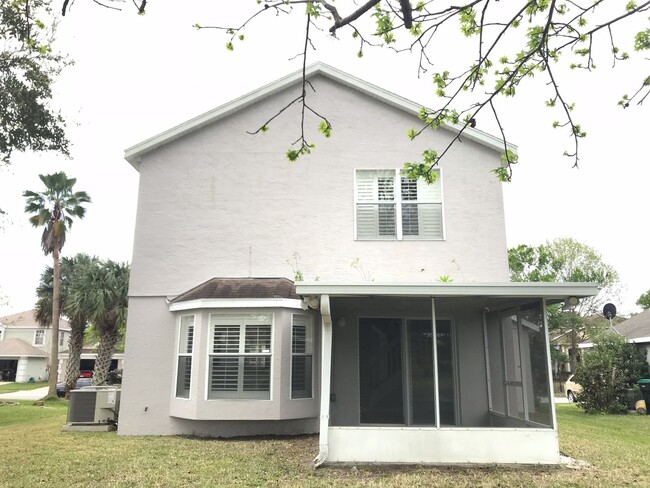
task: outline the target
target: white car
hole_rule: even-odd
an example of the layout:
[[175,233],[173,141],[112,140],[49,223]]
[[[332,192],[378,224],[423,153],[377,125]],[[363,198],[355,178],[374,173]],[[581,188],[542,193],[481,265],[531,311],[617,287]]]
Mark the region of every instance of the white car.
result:
[[580,384],[573,382],[574,375],[571,375],[565,383],[564,386],[564,390],[567,398],[570,403],[574,403],[578,395],[582,392],[582,388]]

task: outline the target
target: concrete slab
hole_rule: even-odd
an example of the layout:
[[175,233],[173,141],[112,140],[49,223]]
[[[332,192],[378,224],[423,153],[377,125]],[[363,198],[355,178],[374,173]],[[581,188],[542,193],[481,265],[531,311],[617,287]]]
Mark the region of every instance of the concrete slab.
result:
[[39,400],[47,396],[48,391],[48,387],[43,387],[32,390],[26,390],[15,392],[6,393],[0,394],[0,399],[4,400],[8,399],[15,400],[30,400],[34,401]]

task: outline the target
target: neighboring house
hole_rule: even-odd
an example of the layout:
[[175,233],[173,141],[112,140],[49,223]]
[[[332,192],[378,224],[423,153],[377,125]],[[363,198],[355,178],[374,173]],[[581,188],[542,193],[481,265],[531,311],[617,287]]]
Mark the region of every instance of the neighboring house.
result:
[[650,309],[647,310],[635,315],[614,327],[619,334],[627,338],[628,342],[636,344],[641,350],[646,352],[646,360],[650,366]]
[[[97,347],[84,347],[81,354],[79,368],[82,376],[88,377],[92,376],[97,355]],[[108,371],[119,369],[123,369],[124,358],[124,354],[120,352],[117,352],[112,355],[112,360]],[[69,359],[69,355],[67,351],[59,355],[61,362],[60,372],[59,374],[62,382],[65,378],[65,374]]]
[[[33,310],[19,313],[0,318],[0,376],[5,380],[20,382],[27,382],[32,378],[37,381],[42,381],[48,379],[48,363],[51,341],[51,329],[40,325],[36,319]],[[70,326],[64,318],[59,321],[59,351],[67,352],[70,333]],[[62,369],[59,360],[59,372]]]
[[[313,130],[319,121],[308,113],[305,138],[317,146],[310,156],[290,165],[283,154],[300,133],[300,106],[293,106],[272,122],[268,133],[252,136],[245,131],[252,131],[301,93],[301,73],[293,74],[127,149],[125,157],[141,175],[133,255],[119,434],[126,435],[190,435],[224,437],[245,435],[321,433],[316,465],[326,462],[494,463],[559,463],[559,448],[551,381],[545,304],[596,294],[596,285],[581,283],[513,283],[509,280],[502,189],[492,170],[500,164],[503,142],[483,132],[469,128],[441,161],[433,186],[399,175],[405,161],[419,161],[425,148],[444,148],[458,133],[454,126],[426,131],[411,143],[405,131],[420,126],[419,105],[321,63],[308,67],[308,104],[333,124],[332,138],[326,140]],[[442,276],[452,277],[452,284],[438,281]]]
[[[646,354],[646,360],[650,366],[650,308],[640,313],[635,315],[630,318],[623,321],[613,327],[617,333],[626,338],[629,343],[633,343]],[[578,346],[582,349],[588,349],[594,346],[592,342],[583,342]]]

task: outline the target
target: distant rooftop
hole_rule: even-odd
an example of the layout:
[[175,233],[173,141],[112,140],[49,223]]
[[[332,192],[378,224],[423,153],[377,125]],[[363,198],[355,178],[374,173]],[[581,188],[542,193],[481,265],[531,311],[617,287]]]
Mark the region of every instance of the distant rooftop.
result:
[[[2,317],[0,317],[0,324],[1,324],[10,328],[27,328],[40,329],[44,327],[36,321],[35,310],[29,310]],[[70,331],[71,328],[67,320],[61,318],[59,322],[59,329],[62,330]],[[45,327],[50,327],[50,323]]]

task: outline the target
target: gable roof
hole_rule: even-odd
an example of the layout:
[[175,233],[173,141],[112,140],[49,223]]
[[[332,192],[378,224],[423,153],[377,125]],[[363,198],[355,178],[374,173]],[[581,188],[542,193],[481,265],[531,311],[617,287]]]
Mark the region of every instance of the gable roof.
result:
[[[17,313],[0,318],[0,324],[9,328],[25,328],[42,329],[45,327],[36,320],[35,314],[35,310],[26,311]],[[63,318],[60,318],[59,323],[59,330],[71,331],[71,328],[68,321]],[[50,328],[48,326],[44,328]]]
[[19,357],[23,356],[32,357],[47,357],[47,353],[44,351],[33,346],[18,338],[11,338],[1,341],[0,342],[0,357]]
[[647,340],[642,342],[650,342],[650,309],[647,309],[614,327],[618,332],[629,340],[639,339],[644,338]]
[[[240,110],[301,82],[303,70],[299,70],[227,103],[202,114],[126,149],[124,158],[138,171],[141,156],[157,148],[167,144],[207,125],[211,124]],[[422,105],[414,102],[321,62],[317,62],[307,67],[305,74],[308,79],[317,75],[321,75],[347,86],[389,105],[393,106],[418,117]],[[468,127],[463,134],[463,138],[473,141],[496,151],[503,152],[504,146],[502,140],[488,133]],[[461,130],[462,125],[446,124],[441,128],[457,133]],[[508,143],[508,149],[516,153],[517,147],[514,145]]]
[[286,278],[213,278],[205,282],[174,298],[170,303],[175,303],[203,299],[219,299],[223,298],[227,299],[240,298],[281,298],[298,299],[293,282]]

